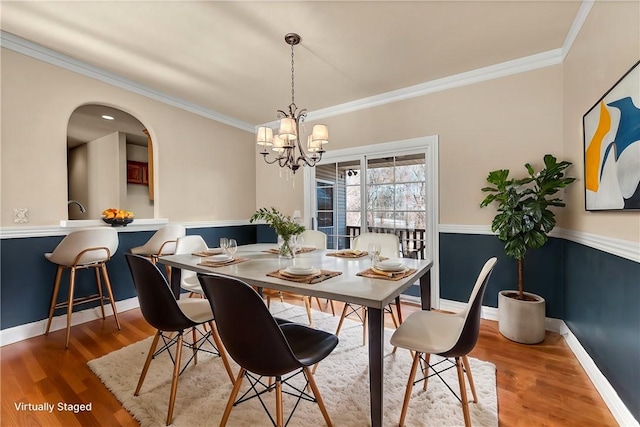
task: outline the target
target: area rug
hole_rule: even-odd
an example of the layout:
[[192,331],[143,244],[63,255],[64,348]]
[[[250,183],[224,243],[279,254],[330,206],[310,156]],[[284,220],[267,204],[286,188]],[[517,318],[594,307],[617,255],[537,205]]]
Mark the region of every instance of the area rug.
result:
[[[165,426],[170,387],[172,368],[167,352],[153,360],[139,397],[133,395],[151,340],[149,338],[88,362],[89,367],[132,415],[144,426]],[[362,325],[358,322],[346,320],[340,333],[340,343],[332,353],[319,365],[315,377],[332,422],[336,426],[358,427],[370,425],[367,346],[362,346]],[[232,386],[219,357],[209,357],[202,353],[196,366],[190,366],[180,377],[175,405],[173,425],[187,427],[219,425]],[[464,426],[461,404],[436,376],[429,380],[427,391],[423,391],[421,383],[414,387],[406,422],[407,426]],[[388,341],[393,331],[389,329],[385,331],[384,384],[384,426],[392,426],[398,423],[411,363],[411,355],[407,350],[399,349],[394,354]],[[491,363],[469,358],[479,402],[470,404],[471,419],[474,426],[498,426],[495,366]],[[267,426],[272,425],[257,398],[233,407],[228,426]],[[308,427],[326,425],[316,403],[301,401],[288,425]],[[274,315],[303,323],[309,323],[304,308],[272,301],[271,310]],[[313,311],[314,327],[335,332],[339,318],[318,311]],[[457,391],[457,378],[455,369],[450,369],[443,374],[448,383]],[[295,396],[284,395],[285,421],[295,403]],[[265,400],[275,418],[275,395],[267,392]],[[238,372],[238,366],[231,361],[233,371]],[[246,379],[242,386],[246,390]]]

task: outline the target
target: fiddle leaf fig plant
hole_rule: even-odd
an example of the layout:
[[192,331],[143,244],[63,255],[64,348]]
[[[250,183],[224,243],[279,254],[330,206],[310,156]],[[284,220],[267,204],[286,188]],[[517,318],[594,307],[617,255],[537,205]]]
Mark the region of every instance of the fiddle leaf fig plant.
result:
[[518,272],[518,299],[525,299],[523,277],[523,260],[528,249],[541,248],[548,241],[548,234],[556,225],[555,214],[548,208],[553,207],[564,207],[565,203],[555,193],[574,182],[575,178],[565,176],[565,171],[573,163],[566,161],[558,162],[554,156],[547,153],[544,157],[544,168],[537,172],[529,163],[525,164],[528,176],[520,179],[509,178],[509,169],[503,169],[490,172],[486,181],[493,186],[482,187],[483,192],[489,193],[481,203],[481,207],[486,207],[492,203],[496,204],[498,212],[492,223],[492,231],[497,233],[498,238],[505,243],[505,253],[517,260]]

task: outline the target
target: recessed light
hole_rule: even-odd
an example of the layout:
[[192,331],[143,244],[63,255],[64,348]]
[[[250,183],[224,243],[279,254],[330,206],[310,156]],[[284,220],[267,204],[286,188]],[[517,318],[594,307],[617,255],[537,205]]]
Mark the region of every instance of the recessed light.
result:
[[107,115],[102,115],[101,117],[106,120],[114,120],[114,117]]

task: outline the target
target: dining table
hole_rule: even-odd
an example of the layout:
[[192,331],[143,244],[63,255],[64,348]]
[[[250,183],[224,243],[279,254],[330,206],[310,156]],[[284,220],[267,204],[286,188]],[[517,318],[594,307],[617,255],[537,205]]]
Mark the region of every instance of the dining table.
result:
[[[370,396],[370,408],[371,426],[376,427],[382,426],[384,399],[383,375],[384,369],[384,308],[393,301],[399,301],[399,295],[419,281],[422,310],[429,310],[431,293],[430,270],[433,264],[431,260],[404,258],[399,259],[407,268],[415,271],[411,274],[398,280],[390,280],[384,276],[376,277],[367,277],[358,275],[372,266],[372,260],[367,256],[348,258],[335,256],[338,250],[326,250],[309,248],[291,259],[281,258],[276,252],[277,245],[268,243],[260,243],[239,246],[233,256],[244,261],[212,267],[203,264],[208,258],[193,254],[177,254],[158,257],[158,262],[171,267],[170,285],[176,298],[181,298],[181,269],[203,273],[223,275],[236,278],[261,290],[265,288],[313,297],[325,298],[367,307]],[[313,267],[327,272],[340,273],[329,278],[312,284],[302,283],[270,275],[292,266],[301,267]]]

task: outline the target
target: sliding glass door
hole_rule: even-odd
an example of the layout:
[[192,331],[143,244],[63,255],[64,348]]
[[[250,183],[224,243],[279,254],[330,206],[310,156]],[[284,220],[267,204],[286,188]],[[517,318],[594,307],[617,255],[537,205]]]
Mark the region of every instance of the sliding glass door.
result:
[[359,159],[319,165],[315,169],[315,210],[313,214],[315,228],[328,235],[328,248],[333,249],[342,249],[351,247],[353,238],[364,232],[390,233],[398,235],[400,242],[399,249],[403,256],[424,258],[426,249],[425,238],[427,211],[425,177],[425,152],[388,156],[363,156]]
[[[366,232],[391,233],[399,237],[399,250],[403,257],[430,259],[433,263],[431,270],[431,305],[437,308],[439,304],[438,198],[438,136],[427,136],[420,138],[328,151],[320,164],[313,168],[305,168],[305,217],[310,219],[306,224],[328,235],[328,248],[333,249],[351,248],[354,237]],[[416,297],[418,291],[411,289],[408,293]]]

